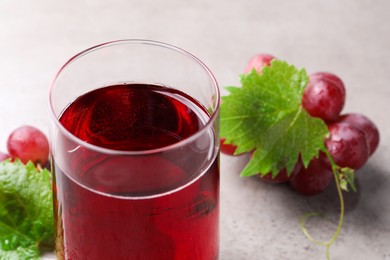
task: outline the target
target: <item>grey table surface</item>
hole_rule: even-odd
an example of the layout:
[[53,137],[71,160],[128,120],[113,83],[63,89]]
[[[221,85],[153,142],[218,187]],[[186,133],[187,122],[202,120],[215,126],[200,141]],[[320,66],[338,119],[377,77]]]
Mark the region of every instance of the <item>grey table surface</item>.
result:
[[[1,0],[0,8],[0,150],[4,151],[7,136],[14,129],[23,124],[35,125],[47,133],[47,89],[56,71],[73,54],[98,43],[125,38],[141,38],[157,40],[177,45],[193,53],[207,64],[214,73],[221,87],[239,84],[239,75],[252,55],[263,52],[270,53],[299,67],[305,67],[308,73],[323,71],[333,72],[342,78],[347,88],[347,101],[343,112],[358,112],[367,115],[378,125],[381,133],[381,145],[368,163],[358,173],[359,192],[345,194],[346,206],[345,221],[339,237],[331,249],[331,259],[390,259],[390,172],[389,168],[390,126],[388,112],[390,93],[390,0],[309,0],[291,1],[275,0],[231,1],[213,0],[190,1],[170,0],[161,1],[135,0],[93,1]],[[299,228],[299,217],[307,211],[320,211],[325,213],[329,221],[312,220],[308,227],[318,238],[327,239],[335,229],[339,212],[337,196],[334,186],[314,198],[297,195],[286,185],[268,185],[254,178],[239,178],[239,173],[246,161],[246,156],[230,157],[221,155],[221,220],[220,259],[226,260],[255,259],[325,259],[325,249],[309,242]],[[49,260],[53,255],[45,255]]]

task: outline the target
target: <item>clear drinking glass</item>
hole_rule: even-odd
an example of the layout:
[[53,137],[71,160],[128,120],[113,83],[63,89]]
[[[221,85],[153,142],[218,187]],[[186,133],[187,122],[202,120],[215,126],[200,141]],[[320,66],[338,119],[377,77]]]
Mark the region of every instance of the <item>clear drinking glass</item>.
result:
[[52,164],[56,237],[56,257],[60,259],[218,259],[219,241],[219,92],[217,82],[208,68],[198,59],[186,51],[164,43],[144,40],[122,40],[105,43],[88,49],[71,58],[58,72],[49,90],[50,123],[50,140]]

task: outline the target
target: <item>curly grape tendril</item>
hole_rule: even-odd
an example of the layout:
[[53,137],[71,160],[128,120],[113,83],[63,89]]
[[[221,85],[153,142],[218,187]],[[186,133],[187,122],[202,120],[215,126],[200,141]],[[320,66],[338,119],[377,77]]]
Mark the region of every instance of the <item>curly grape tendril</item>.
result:
[[312,217],[324,217],[324,215],[320,213],[316,212],[309,212],[305,214],[300,217],[300,226],[304,234],[311,242],[321,246],[326,246],[326,255],[328,260],[330,259],[330,248],[337,238],[341,230],[344,216],[345,209],[344,204],[344,199],[340,183],[339,177],[340,173],[337,166],[334,161],[327,149],[324,150],[331,164],[334,178],[336,184],[340,205],[340,211],[338,224],[336,229],[331,238],[327,241],[323,241],[315,239],[309,232],[305,226],[308,219]]

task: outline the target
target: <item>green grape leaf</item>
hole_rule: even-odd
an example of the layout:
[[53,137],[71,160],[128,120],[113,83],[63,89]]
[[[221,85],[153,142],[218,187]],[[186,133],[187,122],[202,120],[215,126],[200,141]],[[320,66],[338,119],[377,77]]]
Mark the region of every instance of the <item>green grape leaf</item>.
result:
[[273,60],[270,67],[264,67],[261,74],[254,70],[249,74],[241,76],[241,87],[227,87],[229,95],[222,97],[221,112],[221,136],[226,139],[225,143],[238,146],[236,154],[254,151],[252,158],[241,173],[242,176],[249,176],[257,174],[265,175],[271,173],[274,177],[285,167],[289,175],[293,169],[300,156],[305,167],[307,167],[311,159],[318,156],[320,150],[325,152],[324,139],[328,133],[326,124],[320,119],[310,116],[302,107],[302,98],[304,90],[308,82],[308,77],[304,69],[299,70],[283,61]]
[[355,193],[357,190],[357,189],[355,181],[355,170],[346,167],[340,169],[339,178],[340,176],[340,184],[342,189],[346,191],[349,191],[349,186]]
[[7,160],[0,163],[0,259],[39,259],[40,254],[39,249],[41,245],[52,245],[54,237],[53,210],[52,202],[51,181],[51,173],[45,169],[41,170],[36,169],[33,163],[30,162],[25,165],[18,160],[14,162]]

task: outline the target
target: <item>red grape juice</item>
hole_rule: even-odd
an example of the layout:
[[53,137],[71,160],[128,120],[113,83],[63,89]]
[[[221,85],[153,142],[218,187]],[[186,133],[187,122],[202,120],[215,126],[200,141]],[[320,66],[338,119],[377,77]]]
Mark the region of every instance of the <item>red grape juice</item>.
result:
[[169,259],[201,260],[218,259],[219,229],[219,159],[215,147],[215,134],[210,126],[210,131],[201,131],[209,119],[208,111],[195,100],[182,92],[161,86],[145,84],[121,84],[96,89],[79,97],[66,108],[60,117],[61,124],[75,136],[84,141],[85,145],[75,142],[74,138],[65,134],[56,139],[56,147],[53,151],[54,163],[54,200],[56,231],[56,253],[58,259],[156,259],[160,260]]

